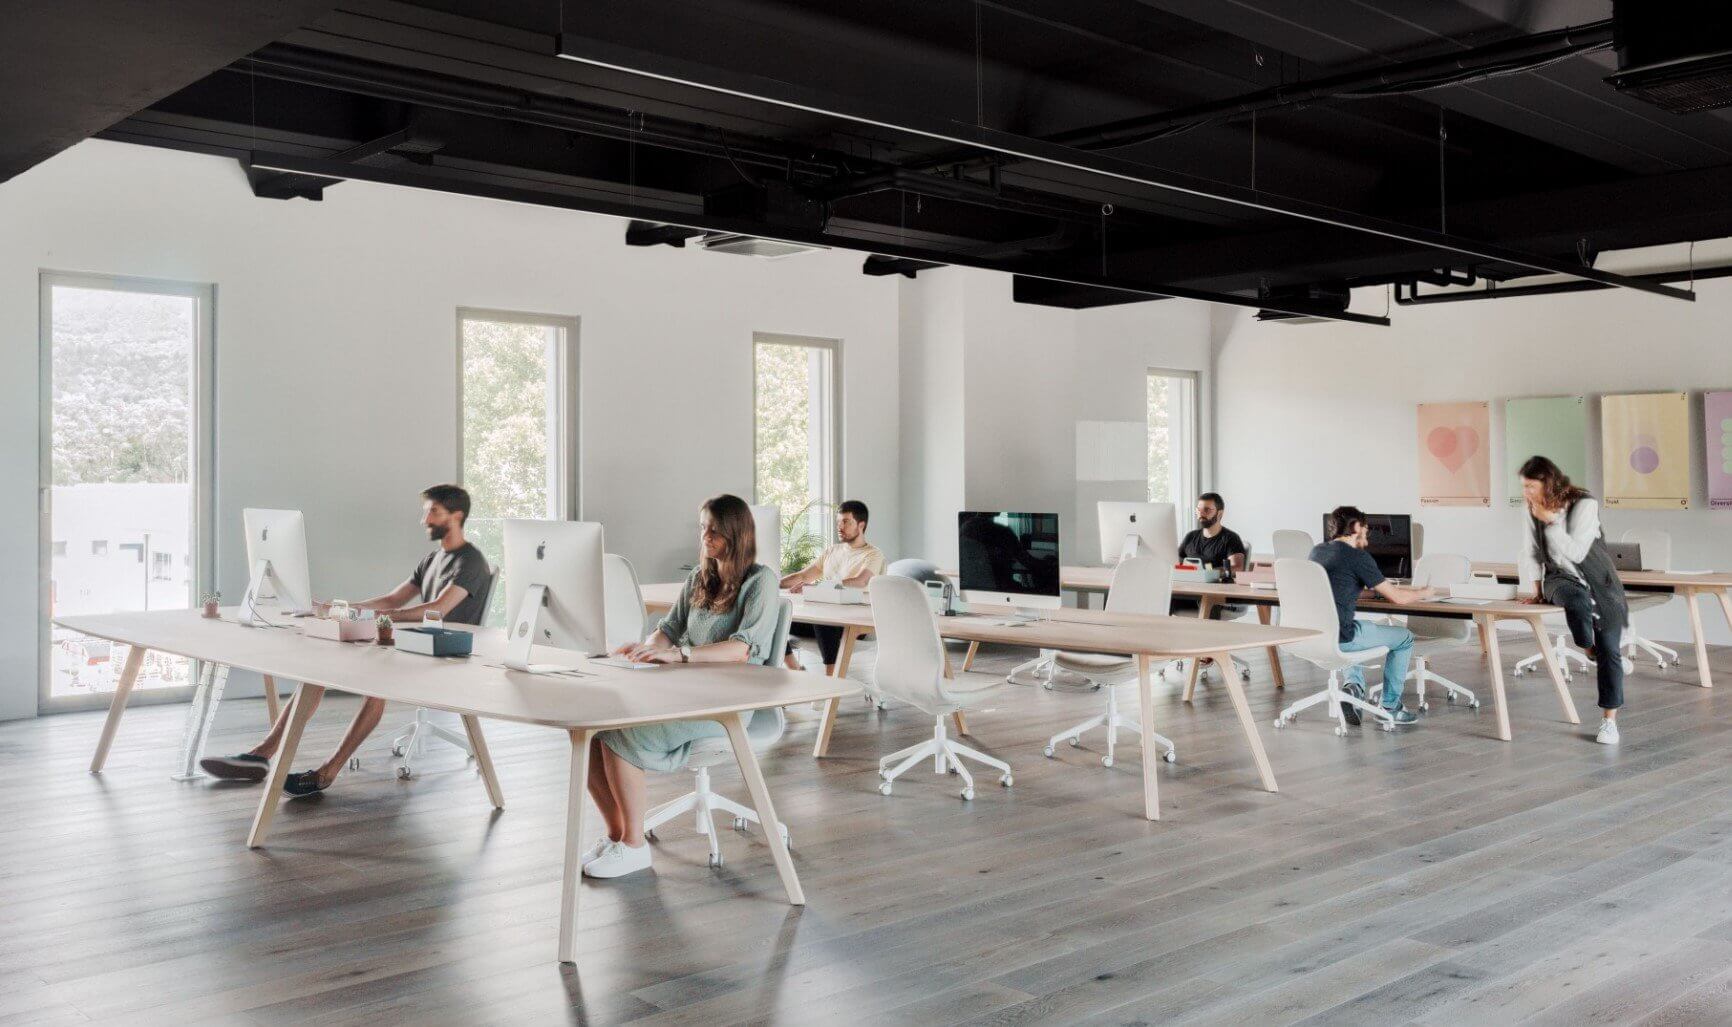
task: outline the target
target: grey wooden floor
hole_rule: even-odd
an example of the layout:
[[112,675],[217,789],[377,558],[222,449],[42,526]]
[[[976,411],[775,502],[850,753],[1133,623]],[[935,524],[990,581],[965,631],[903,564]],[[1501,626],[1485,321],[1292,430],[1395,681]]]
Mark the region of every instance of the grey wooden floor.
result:
[[[567,749],[556,731],[490,724],[508,809],[494,815],[473,772],[450,750],[429,758],[415,782],[395,780],[379,735],[330,794],[285,807],[266,851],[244,849],[255,788],[170,781],[183,707],[131,710],[104,775],[85,772],[101,719],[90,713],[0,725],[0,1021],[168,1023],[1012,1023],[1444,1023],[1732,1023],[1732,693],[1732,657],[1717,651],[1718,693],[1695,688],[1691,669],[1637,671],[1620,749],[1592,744],[1592,680],[1578,676],[1573,692],[1589,723],[1568,727],[1547,682],[1526,677],[1513,683],[1514,745],[1493,739],[1493,713],[1436,705],[1416,729],[1333,737],[1320,714],[1265,737],[1283,792],[1261,792],[1223,690],[1205,687],[1192,707],[1163,687],[1157,727],[1177,741],[1180,762],[1161,768],[1163,822],[1141,821],[1135,745],[1112,770],[1098,765],[1099,735],[1045,760],[1044,738],[1093,711],[1095,698],[1011,686],[969,720],[975,743],[1013,762],[1014,791],[983,782],[972,804],[925,768],[907,775],[888,799],[874,791],[876,756],[919,740],[931,726],[912,711],[847,706],[826,762],[808,755],[816,722],[803,712],[765,764],[811,905],[788,908],[759,835],[724,834],[726,867],[707,869],[701,839],[683,824],[664,831],[653,875],[585,887],[580,964],[554,964]],[[262,702],[225,706],[213,747],[232,750],[263,727]],[[320,753],[334,740],[353,704],[333,697],[315,719],[302,753]],[[1249,691],[1260,726],[1272,720],[1279,698],[1260,663]],[[1485,682],[1476,656],[1441,661],[1439,667],[1472,688]],[[1023,654],[985,653],[976,670],[1004,670]],[[1317,681],[1289,660],[1289,696]],[[689,778],[656,779],[652,798],[672,797]],[[738,774],[726,772],[717,788],[739,796]]]

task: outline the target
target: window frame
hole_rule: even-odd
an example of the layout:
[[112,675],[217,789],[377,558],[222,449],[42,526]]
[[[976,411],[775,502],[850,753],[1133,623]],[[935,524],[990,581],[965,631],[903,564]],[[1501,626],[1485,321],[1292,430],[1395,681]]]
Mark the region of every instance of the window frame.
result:
[[464,448],[465,435],[464,404],[465,386],[464,321],[477,321],[516,324],[558,329],[563,335],[555,348],[554,391],[556,398],[555,440],[565,449],[563,458],[555,453],[556,469],[554,508],[558,519],[575,520],[581,517],[580,325],[582,320],[576,316],[458,306],[454,323],[456,359],[455,414],[456,430],[455,482],[465,485]]
[[[190,434],[193,447],[189,556],[194,563],[191,609],[199,596],[214,590],[217,558],[214,468],[217,414],[215,341],[217,288],[215,284],[41,268],[38,272],[38,471],[38,608],[36,654],[39,661],[37,714],[44,715],[110,708],[112,693],[56,697],[52,695],[53,666],[51,617],[53,445],[53,289],[63,287],[186,297],[196,302]],[[185,702],[191,697],[202,674],[202,661],[192,660],[187,686],[133,691],[128,707]]]
[[[1201,374],[1198,370],[1159,367],[1148,367],[1145,374],[1144,389],[1145,439],[1147,431],[1147,392],[1149,379],[1156,377],[1184,380],[1190,384],[1181,391],[1181,404],[1183,408],[1174,418],[1175,423],[1182,421],[1186,452],[1182,456],[1178,488],[1181,495],[1174,495],[1173,502],[1181,511],[1202,491],[1201,474],[1201,433],[1200,396]],[[1151,484],[1147,479],[1145,470],[1145,497]],[[1145,468],[1148,456],[1145,451]]]
[[826,354],[829,366],[828,388],[819,392],[827,406],[825,424],[829,437],[823,447],[830,462],[829,484],[833,492],[832,505],[838,505],[847,498],[845,487],[843,393],[842,339],[796,335],[778,332],[753,331],[751,339],[751,358],[752,401],[750,421],[752,464],[752,482],[751,503],[758,504],[758,387],[757,359],[759,345],[778,345],[820,350]]

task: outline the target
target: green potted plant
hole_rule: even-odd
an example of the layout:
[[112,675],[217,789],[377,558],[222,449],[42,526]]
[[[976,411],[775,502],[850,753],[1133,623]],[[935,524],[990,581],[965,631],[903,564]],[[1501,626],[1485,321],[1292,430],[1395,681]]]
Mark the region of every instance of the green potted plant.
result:
[[377,631],[376,644],[383,646],[390,646],[394,644],[394,632],[393,623],[388,614],[380,613],[375,618],[375,626]]
[[214,619],[218,618],[221,599],[220,591],[205,593],[201,598],[202,614],[205,618]]
[[794,573],[811,564],[834,539],[834,529],[830,527],[828,518],[822,519],[822,530],[813,530],[812,523],[833,506],[823,501],[815,500],[806,504],[793,517],[784,519],[781,549],[781,574],[786,575]]

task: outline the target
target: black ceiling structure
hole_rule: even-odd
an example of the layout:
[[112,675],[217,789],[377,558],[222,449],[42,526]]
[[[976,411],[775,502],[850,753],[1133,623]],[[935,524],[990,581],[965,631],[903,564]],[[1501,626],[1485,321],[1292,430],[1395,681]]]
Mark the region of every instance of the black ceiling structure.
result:
[[[620,244],[687,246],[724,233],[863,252],[865,274],[912,276],[945,264],[1013,273],[1017,300],[1077,308],[1178,296],[1255,308],[1280,316],[1387,324],[1386,314],[1346,310],[1351,289],[1389,285],[1412,306],[1420,288],[1483,282],[1487,295],[1537,294],[1522,278],[1563,277],[1543,294],[1619,287],[1656,304],[1692,299],[1689,274],[1623,276],[1595,267],[1600,252],[1732,236],[1732,116],[1718,107],[1728,83],[1666,58],[1668,45],[1732,46],[1731,17],[1702,0],[1642,0],[1640,25],[1608,0],[884,0],[867,4],[814,0],[491,0],[343,0],[298,6],[291,26],[256,23],[249,47],[231,54],[205,46],[206,69],[177,57],[177,74],[148,81],[155,35],[107,73],[115,100],[94,104],[92,87],[42,71],[35,92],[82,98],[83,110],[47,110],[37,120],[62,118],[60,131],[234,157],[260,202],[317,200],[346,180],[366,180],[601,213],[629,219]],[[61,19],[54,46],[77,45],[95,11],[39,4],[38,24]],[[19,148],[7,169],[53,150]]]

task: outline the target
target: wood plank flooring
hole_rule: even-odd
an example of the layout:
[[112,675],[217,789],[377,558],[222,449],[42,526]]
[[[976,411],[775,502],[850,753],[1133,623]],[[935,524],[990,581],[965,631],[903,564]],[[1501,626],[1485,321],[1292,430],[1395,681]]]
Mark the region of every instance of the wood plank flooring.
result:
[[[817,715],[795,710],[788,735],[763,762],[811,905],[788,908],[760,833],[723,832],[725,867],[712,871],[689,821],[664,828],[653,873],[585,888],[578,966],[554,964],[567,747],[560,733],[488,722],[507,807],[495,814],[475,773],[452,749],[434,749],[410,783],[395,779],[383,729],[329,794],[283,808],[268,849],[244,849],[256,787],[170,781],[184,707],[138,708],[127,713],[105,774],[85,771],[102,715],[82,713],[0,725],[0,1023],[348,1024],[1139,1023],[1729,1023],[1732,1014],[1732,696],[1694,686],[1694,667],[1635,673],[1619,748],[1595,746],[1593,679],[1578,673],[1572,690],[1585,724],[1565,725],[1549,681],[1511,679],[1514,745],[1497,741],[1483,664],[1469,652],[1435,664],[1488,701],[1478,712],[1434,702],[1417,728],[1334,737],[1320,712],[1279,733],[1267,727],[1281,703],[1320,685],[1291,659],[1283,694],[1259,661],[1249,692],[1283,791],[1262,793],[1224,689],[1206,683],[1187,707],[1177,677],[1159,687],[1156,728],[1176,740],[1180,762],[1161,767],[1162,822],[1141,821],[1136,737],[1124,734],[1116,767],[1100,767],[1101,732],[1043,759],[1045,738],[1096,711],[1099,697],[1008,685],[968,719],[973,743],[1013,763],[1014,790],[980,777],[974,802],[961,802],[954,779],[912,770],[887,798],[876,793],[876,757],[925,737],[931,723],[911,710],[846,705],[827,761],[809,757]],[[211,746],[240,749],[263,730],[262,701],[225,705]],[[332,695],[307,731],[303,765],[333,744],[355,703]],[[1027,654],[985,649],[975,674],[1001,674]],[[652,801],[689,789],[683,773],[652,779]],[[722,771],[715,787],[741,798],[738,773]],[[1715,650],[1715,670],[1732,681],[1732,652]],[[854,675],[869,674],[872,647],[861,645]]]

